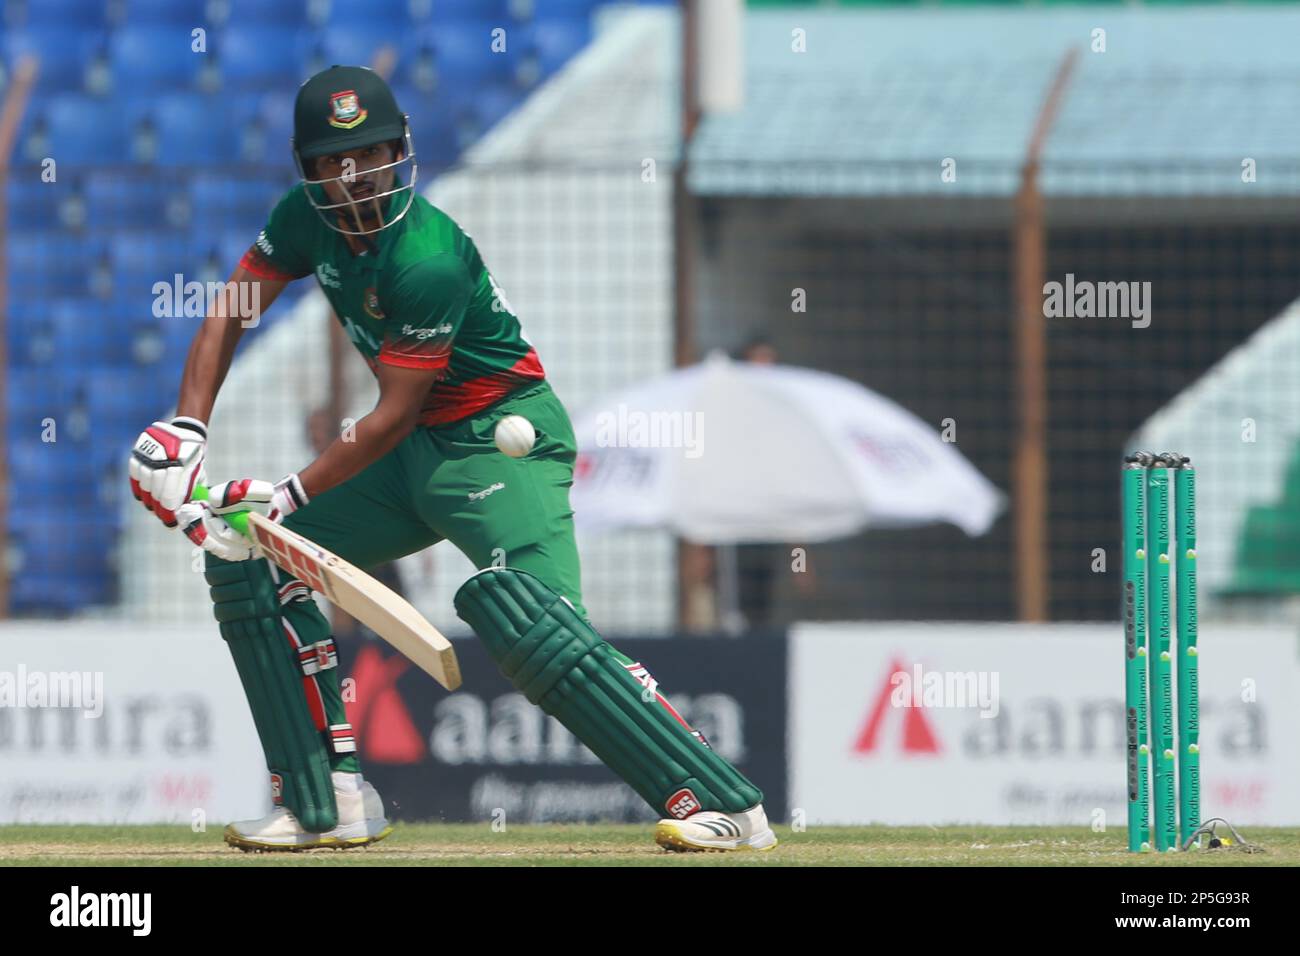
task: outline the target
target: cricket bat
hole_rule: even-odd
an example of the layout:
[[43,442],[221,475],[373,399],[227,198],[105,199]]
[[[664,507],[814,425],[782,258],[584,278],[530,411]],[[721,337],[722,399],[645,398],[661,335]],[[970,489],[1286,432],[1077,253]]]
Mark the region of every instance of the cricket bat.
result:
[[[369,575],[306,538],[254,512],[244,511],[221,516],[236,529],[251,539],[255,553],[295,576],[334,604],[368,627],[451,692],[462,684],[459,664],[452,644],[409,603]],[[207,501],[209,489],[200,485],[194,489],[193,500]]]

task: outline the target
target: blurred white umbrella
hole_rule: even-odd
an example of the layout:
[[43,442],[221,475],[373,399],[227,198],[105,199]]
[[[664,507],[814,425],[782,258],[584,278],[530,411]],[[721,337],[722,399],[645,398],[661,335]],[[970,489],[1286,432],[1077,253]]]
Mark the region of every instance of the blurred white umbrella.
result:
[[574,419],[579,454],[571,500],[580,529],[597,531],[634,527],[665,527],[694,542],[716,545],[758,542],[808,543],[848,536],[868,527],[898,527],[947,522],[976,537],[989,529],[1003,505],[1002,495],[949,443],[913,414],[861,385],[835,375],[789,366],[736,363],[719,356],[630,389],[586,410]]

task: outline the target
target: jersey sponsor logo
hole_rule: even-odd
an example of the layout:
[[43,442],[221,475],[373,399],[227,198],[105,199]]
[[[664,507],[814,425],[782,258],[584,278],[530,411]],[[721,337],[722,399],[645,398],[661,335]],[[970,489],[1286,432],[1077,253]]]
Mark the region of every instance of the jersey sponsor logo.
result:
[[451,334],[453,330],[453,326],[449,323],[443,323],[431,328],[423,329],[418,329],[408,324],[403,325],[402,330],[402,334],[408,336],[413,336],[419,341],[423,341],[438,335],[444,335]]
[[351,129],[361,124],[367,117],[367,111],[361,108],[357,94],[352,89],[331,93],[330,102],[332,114],[328,121],[331,126],[343,129]]
[[496,491],[503,489],[505,486],[503,482],[496,482],[481,491],[468,493],[468,501],[478,501],[482,500]]
[[258,235],[255,244],[262,253],[268,256],[273,255],[273,246],[266,234],[265,230],[261,230]]
[[385,318],[384,314],[379,306],[376,288],[369,288],[364,291],[363,303],[366,313],[375,319],[380,320]]
[[338,270],[329,263],[321,263],[316,266],[315,272],[321,287],[342,288],[342,284],[340,279]]

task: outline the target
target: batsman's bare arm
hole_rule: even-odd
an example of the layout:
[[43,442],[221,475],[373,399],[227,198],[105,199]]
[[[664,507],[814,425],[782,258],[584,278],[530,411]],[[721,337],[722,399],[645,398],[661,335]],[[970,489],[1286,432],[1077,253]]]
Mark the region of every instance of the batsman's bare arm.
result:
[[[377,369],[380,398],[374,410],[359,420],[346,440],[337,437],[325,451],[298,475],[306,494],[311,498],[349,479],[395,447],[415,427],[423,401],[439,372],[431,370],[402,368],[380,364]],[[218,392],[228,372],[245,324],[232,303],[222,297],[215,302],[191,345],[181,383],[177,414],[208,422]],[[287,281],[262,278],[239,266],[232,274],[228,288],[239,288],[235,283],[246,282],[258,284],[256,301],[264,313],[286,287]]]
[[317,459],[299,473],[299,478],[307,495],[312,498],[349,479],[393,449],[415,428],[423,402],[439,373],[435,370],[415,369],[377,364],[377,374],[380,396],[375,408],[356,423],[353,433],[346,440],[341,436],[333,441]]
[[265,312],[287,285],[287,281],[262,278],[239,266],[234,270],[226,289],[240,289],[239,283],[255,284],[257,296],[250,300],[247,296],[234,297],[233,302],[222,295],[215,301],[191,344],[182,377],[178,401],[178,415],[191,417],[205,423],[209,422],[217,394],[229,370],[235,350],[249,320],[256,321],[258,316],[240,317],[236,305],[239,298],[258,303],[260,311]]

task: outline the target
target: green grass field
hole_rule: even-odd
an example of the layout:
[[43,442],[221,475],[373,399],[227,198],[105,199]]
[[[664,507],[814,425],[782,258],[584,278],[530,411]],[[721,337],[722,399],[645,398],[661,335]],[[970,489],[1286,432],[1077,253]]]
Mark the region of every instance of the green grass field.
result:
[[1263,850],[1254,854],[1226,848],[1177,854],[1136,856],[1126,852],[1124,828],[1097,835],[1084,828],[985,827],[813,827],[797,834],[788,827],[776,827],[781,843],[774,851],[759,853],[670,854],[653,845],[652,827],[631,825],[519,825],[497,833],[486,824],[399,824],[392,835],[372,848],[294,853],[245,853],[225,846],[219,826],[200,834],[178,826],[0,826],[0,866],[42,865],[91,866],[167,865],[244,866],[426,866],[442,864],[466,866],[876,866],[1128,866],[1153,867],[1246,866],[1300,866],[1300,829],[1263,828],[1242,830],[1243,836]]

